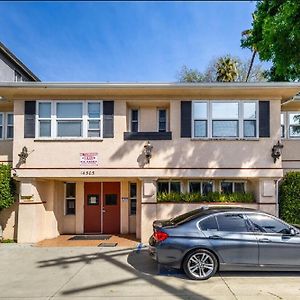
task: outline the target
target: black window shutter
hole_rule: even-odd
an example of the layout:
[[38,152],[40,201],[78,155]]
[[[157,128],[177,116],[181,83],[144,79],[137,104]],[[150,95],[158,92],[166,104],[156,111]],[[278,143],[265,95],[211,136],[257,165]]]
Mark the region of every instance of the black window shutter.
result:
[[181,137],[191,137],[191,127],[192,109],[192,101],[181,101]]
[[270,101],[259,101],[259,137],[270,137]]
[[35,138],[35,124],[36,106],[36,101],[25,101],[25,105],[24,124],[24,138]]
[[103,101],[103,137],[106,138],[113,138],[114,136],[114,101]]

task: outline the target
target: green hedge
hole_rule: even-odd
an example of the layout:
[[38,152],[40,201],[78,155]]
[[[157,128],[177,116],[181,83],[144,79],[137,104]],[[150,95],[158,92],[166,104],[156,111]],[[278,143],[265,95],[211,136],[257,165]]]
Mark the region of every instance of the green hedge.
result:
[[296,224],[300,224],[300,172],[288,172],[284,177],[279,189],[279,203],[280,203],[279,207],[280,217],[289,223]]
[[14,196],[15,194],[15,187],[13,179],[11,177],[11,166],[9,165],[0,164],[0,211],[5,208],[7,208],[13,204],[15,200]]
[[198,193],[157,193],[157,202],[176,202],[181,203],[183,202],[188,203],[211,202],[222,202],[226,203],[230,202],[241,203],[251,203],[255,202],[255,196],[251,193],[237,193],[227,194],[216,192],[211,192],[206,195],[202,195]]

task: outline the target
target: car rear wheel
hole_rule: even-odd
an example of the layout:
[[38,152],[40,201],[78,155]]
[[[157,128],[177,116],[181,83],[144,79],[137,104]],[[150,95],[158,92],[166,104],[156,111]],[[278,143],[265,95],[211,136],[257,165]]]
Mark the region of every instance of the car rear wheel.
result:
[[194,280],[205,280],[211,277],[216,273],[218,266],[218,262],[214,254],[206,250],[198,249],[200,250],[196,250],[189,254],[187,256],[184,260],[183,264],[183,268],[185,272],[188,277]]

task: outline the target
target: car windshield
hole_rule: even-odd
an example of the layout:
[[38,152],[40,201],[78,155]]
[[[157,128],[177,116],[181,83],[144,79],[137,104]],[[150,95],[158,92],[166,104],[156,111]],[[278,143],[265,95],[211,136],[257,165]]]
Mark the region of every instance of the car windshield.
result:
[[186,213],[170,219],[170,222],[175,225],[181,223],[186,222],[195,218],[202,215],[206,215],[207,213],[207,209],[205,208],[200,208]]

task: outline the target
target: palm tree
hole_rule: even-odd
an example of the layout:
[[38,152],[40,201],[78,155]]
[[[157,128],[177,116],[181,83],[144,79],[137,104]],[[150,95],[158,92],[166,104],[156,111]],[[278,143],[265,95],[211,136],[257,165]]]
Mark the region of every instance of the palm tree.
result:
[[237,63],[237,61],[228,55],[227,56],[219,58],[219,59],[216,64],[217,80],[217,81],[222,82],[235,82],[238,76]]

